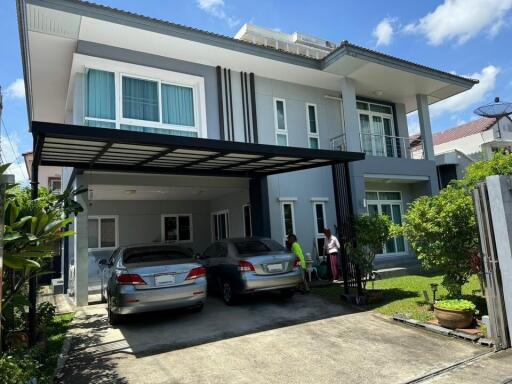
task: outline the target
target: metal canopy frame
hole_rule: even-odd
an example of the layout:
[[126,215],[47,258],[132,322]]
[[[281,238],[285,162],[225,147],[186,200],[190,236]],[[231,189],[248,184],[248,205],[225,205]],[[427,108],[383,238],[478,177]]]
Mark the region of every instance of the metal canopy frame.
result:
[[35,165],[60,166],[72,167],[83,170],[121,171],[166,174],[180,174],[204,176],[224,176],[256,178],[276,174],[350,162],[364,159],[364,153],[313,149],[227,141],[167,135],[74,125],[33,121],[31,126],[34,137],[34,156],[33,161]]

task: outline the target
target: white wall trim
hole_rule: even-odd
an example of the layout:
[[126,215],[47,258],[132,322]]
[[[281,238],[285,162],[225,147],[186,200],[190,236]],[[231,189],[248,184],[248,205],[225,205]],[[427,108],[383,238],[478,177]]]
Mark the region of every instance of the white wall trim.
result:
[[408,175],[404,175],[382,174],[363,174],[364,178],[375,179],[392,179],[401,180],[422,181],[428,181],[430,180],[429,176],[417,175],[418,176]]
[[327,197],[311,197],[310,200],[312,202],[328,202],[329,200],[329,198]]
[[280,202],[294,202],[298,201],[298,198],[296,197],[279,197],[276,199]]

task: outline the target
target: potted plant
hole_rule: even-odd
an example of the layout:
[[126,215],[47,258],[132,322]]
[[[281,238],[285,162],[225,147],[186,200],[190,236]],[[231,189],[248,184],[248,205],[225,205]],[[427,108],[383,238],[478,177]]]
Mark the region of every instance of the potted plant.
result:
[[434,305],[434,314],[441,326],[452,329],[463,328],[469,327],[473,321],[476,308],[475,304],[467,300],[461,299],[454,299],[450,300],[445,300],[437,301]]

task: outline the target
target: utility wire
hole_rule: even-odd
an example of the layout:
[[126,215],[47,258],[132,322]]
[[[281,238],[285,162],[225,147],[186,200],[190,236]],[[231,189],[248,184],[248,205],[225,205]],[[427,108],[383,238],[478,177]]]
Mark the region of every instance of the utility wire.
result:
[[[18,163],[18,159],[21,157],[17,152],[14,147],[8,131],[4,121],[5,120],[1,119],[1,123],[3,127],[6,134],[6,136],[15,159],[15,165],[21,170],[23,175],[27,174],[27,179],[28,177],[28,173],[26,169],[22,165]],[[0,131],[0,137],[1,135],[1,129]]]

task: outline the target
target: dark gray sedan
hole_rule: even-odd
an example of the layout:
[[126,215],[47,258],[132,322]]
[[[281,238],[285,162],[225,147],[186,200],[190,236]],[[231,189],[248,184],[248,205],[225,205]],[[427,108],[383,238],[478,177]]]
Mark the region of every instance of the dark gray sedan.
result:
[[102,296],[107,300],[109,322],[113,325],[119,322],[122,315],[160,310],[183,307],[190,307],[201,311],[206,297],[206,288],[205,268],[196,262],[192,252],[188,249],[174,245],[162,244],[149,244],[116,248],[109,260],[102,261]]
[[256,237],[249,238],[238,238],[221,240],[214,243],[200,256],[201,263],[206,267],[209,286],[220,292],[224,302],[229,305],[233,304],[239,295],[263,291],[280,291],[285,297],[291,297],[302,280],[299,259],[292,253],[287,251],[283,246],[271,239]]

